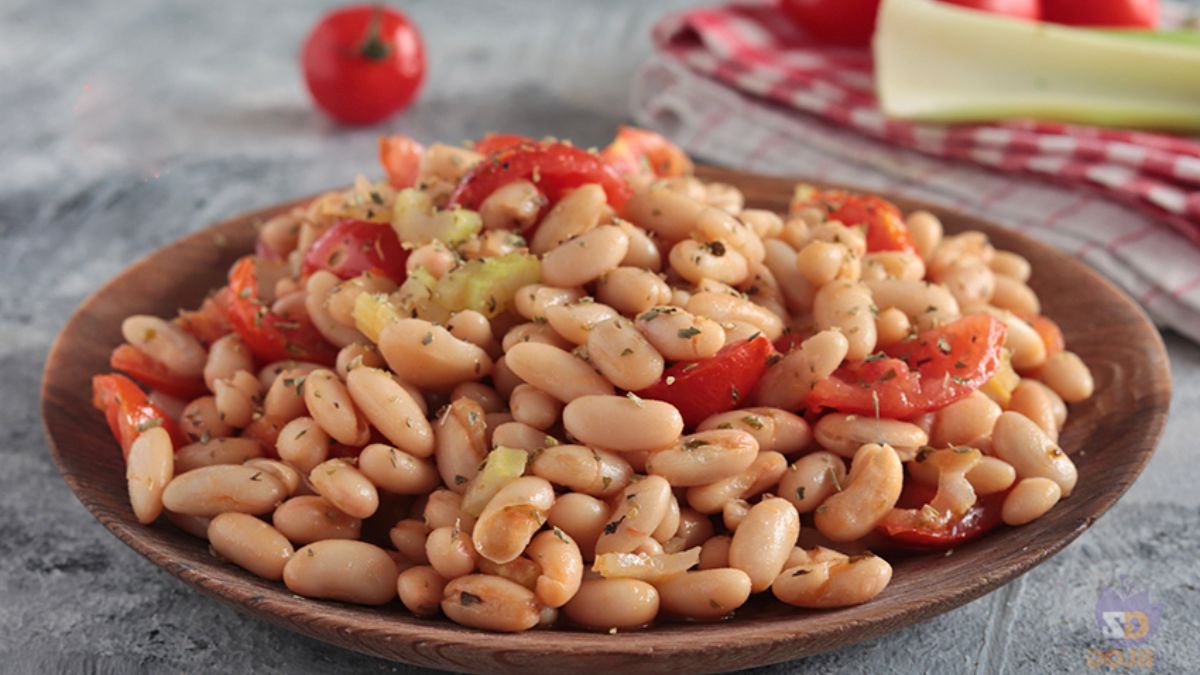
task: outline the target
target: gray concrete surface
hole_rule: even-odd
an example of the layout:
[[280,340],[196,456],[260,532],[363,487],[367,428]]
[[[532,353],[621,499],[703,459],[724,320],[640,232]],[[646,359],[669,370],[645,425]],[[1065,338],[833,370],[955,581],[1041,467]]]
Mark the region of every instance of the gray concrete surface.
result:
[[[179,236],[230,215],[340,183],[356,172],[374,172],[374,142],[381,129],[349,131],[334,127],[311,110],[295,63],[300,41],[322,7],[318,2],[212,1],[203,2],[3,0],[0,4],[0,393],[0,673],[80,672],[299,673],[414,672],[418,670],[350,653],[250,619],[201,596],[120,544],[87,514],[62,483],[47,455],[36,408],[40,375],[48,345],[80,299],[134,259]],[[1087,672],[1087,651],[1104,645],[1094,614],[1099,589],[1126,577],[1164,607],[1151,647],[1157,672],[1200,672],[1200,489],[1194,446],[1200,431],[1200,348],[1168,334],[1176,391],[1167,435],[1144,476],[1115,508],[1062,554],[997,592],[938,618],[867,644],[758,672],[979,673]],[[425,2],[402,2],[423,28],[430,52],[430,80],[415,109],[383,126],[428,139],[462,139],[491,129],[571,137],[583,144],[601,144],[624,117],[627,77],[648,51],[646,30],[655,17],[685,2]]]

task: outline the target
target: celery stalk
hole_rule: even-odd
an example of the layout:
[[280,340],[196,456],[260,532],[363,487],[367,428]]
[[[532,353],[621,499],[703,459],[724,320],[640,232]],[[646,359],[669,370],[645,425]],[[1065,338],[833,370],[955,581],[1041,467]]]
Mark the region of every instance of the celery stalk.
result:
[[1104,125],[1200,131],[1200,50],[1169,40],[1132,39],[1102,31],[1023,21],[928,0],[883,0],[874,39],[877,91],[883,110],[888,116],[916,120],[955,121],[986,121],[1011,118],[1034,118]]

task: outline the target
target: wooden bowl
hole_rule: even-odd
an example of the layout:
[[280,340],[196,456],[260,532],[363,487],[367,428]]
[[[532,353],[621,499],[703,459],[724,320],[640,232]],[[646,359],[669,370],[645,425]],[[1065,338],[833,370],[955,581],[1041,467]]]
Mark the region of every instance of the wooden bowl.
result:
[[[1074,494],[1032,525],[1001,529],[955,550],[951,557],[937,553],[896,559],[892,584],[869,604],[834,611],[804,611],[764,598],[754,600],[728,621],[703,624],[667,623],[645,631],[616,634],[551,629],[505,636],[468,629],[442,619],[415,619],[396,602],[380,609],[303,599],[213,557],[205,543],[163,522],[148,527],[137,524],[128,505],[123,463],[103,419],[90,403],[90,377],[108,370],[108,352],[121,341],[119,326],[125,316],[139,312],[172,317],[178,307],[195,307],[210,289],[222,284],[230,263],[253,247],[254,224],[290,206],[284,205],[237,217],[178,241],[135,263],[82,304],[60,334],[47,359],[41,404],[52,456],[68,485],[89,511],[122,541],[166,570],[225,603],[273,623],[349,649],[424,666],[481,673],[593,669],[620,672],[700,672],[723,671],[785,661],[873,638],[957,607],[992,590],[1050,557],[1082,533],[1124,493],[1149,459],[1165,423],[1170,395],[1168,361],[1160,336],[1136,304],[1102,277],[1076,260],[997,225],[902,198],[893,199],[904,209],[925,208],[940,214],[950,232],[976,228],[988,234],[998,247],[1022,254],[1033,264],[1032,286],[1042,300],[1045,313],[1061,324],[1069,345],[1091,367],[1097,386],[1093,399],[1074,407],[1061,441],[1077,462],[1080,482]],[[740,186],[752,207],[785,210],[794,181],[705,169],[704,176]]]

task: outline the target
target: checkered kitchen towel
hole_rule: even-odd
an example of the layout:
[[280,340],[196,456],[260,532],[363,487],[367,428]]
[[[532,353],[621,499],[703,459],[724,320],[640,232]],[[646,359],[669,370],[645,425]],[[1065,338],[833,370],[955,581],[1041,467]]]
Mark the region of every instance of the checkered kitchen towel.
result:
[[1031,122],[1010,122],[987,125],[943,125],[887,120],[880,112],[873,92],[871,56],[864,50],[816,47],[772,3],[763,2],[694,10],[666,18],[653,29],[658,52],[635,79],[631,104],[637,122],[666,133],[690,152],[708,160],[749,171],[800,176],[854,186],[863,190],[886,190],[936,202],[1005,223],[1087,261],[1125,289],[1159,322],[1200,342],[1200,202],[1200,139],[1072,125]]

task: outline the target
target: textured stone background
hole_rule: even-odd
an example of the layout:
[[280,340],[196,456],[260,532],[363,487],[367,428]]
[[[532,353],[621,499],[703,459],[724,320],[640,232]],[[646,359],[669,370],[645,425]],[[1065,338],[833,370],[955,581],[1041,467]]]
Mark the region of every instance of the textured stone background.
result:
[[[48,345],[77,303],[131,261],[186,233],[228,216],[344,182],[356,172],[374,172],[374,142],[381,129],[351,131],[335,128],[312,111],[298,77],[296,58],[300,42],[324,3],[212,0],[204,2],[0,0],[0,417],[0,672],[417,672],[413,669],[349,653],[253,620],[199,595],[120,544],[89,516],[61,482],[46,453],[36,406],[40,375]],[[1119,505],[1059,556],[1000,590],[963,608],[867,644],[760,672],[945,672],[1006,673],[1083,671],[1087,649],[1103,644],[1093,616],[1098,589],[1126,574],[1165,607],[1164,618],[1152,642],[1159,672],[1200,671],[1200,490],[1200,473],[1193,449],[1200,427],[1200,348],[1168,334],[1176,391],[1167,437],[1144,475]],[[385,126],[427,139],[462,139],[493,129],[570,137],[584,145],[603,143],[625,117],[627,77],[648,52],[647,29],[656,16],[687,2],[555,2],[551,0],[496,3],[427,0],[402,3],[420,24],[429,47],[430,79],[417,107]]]

